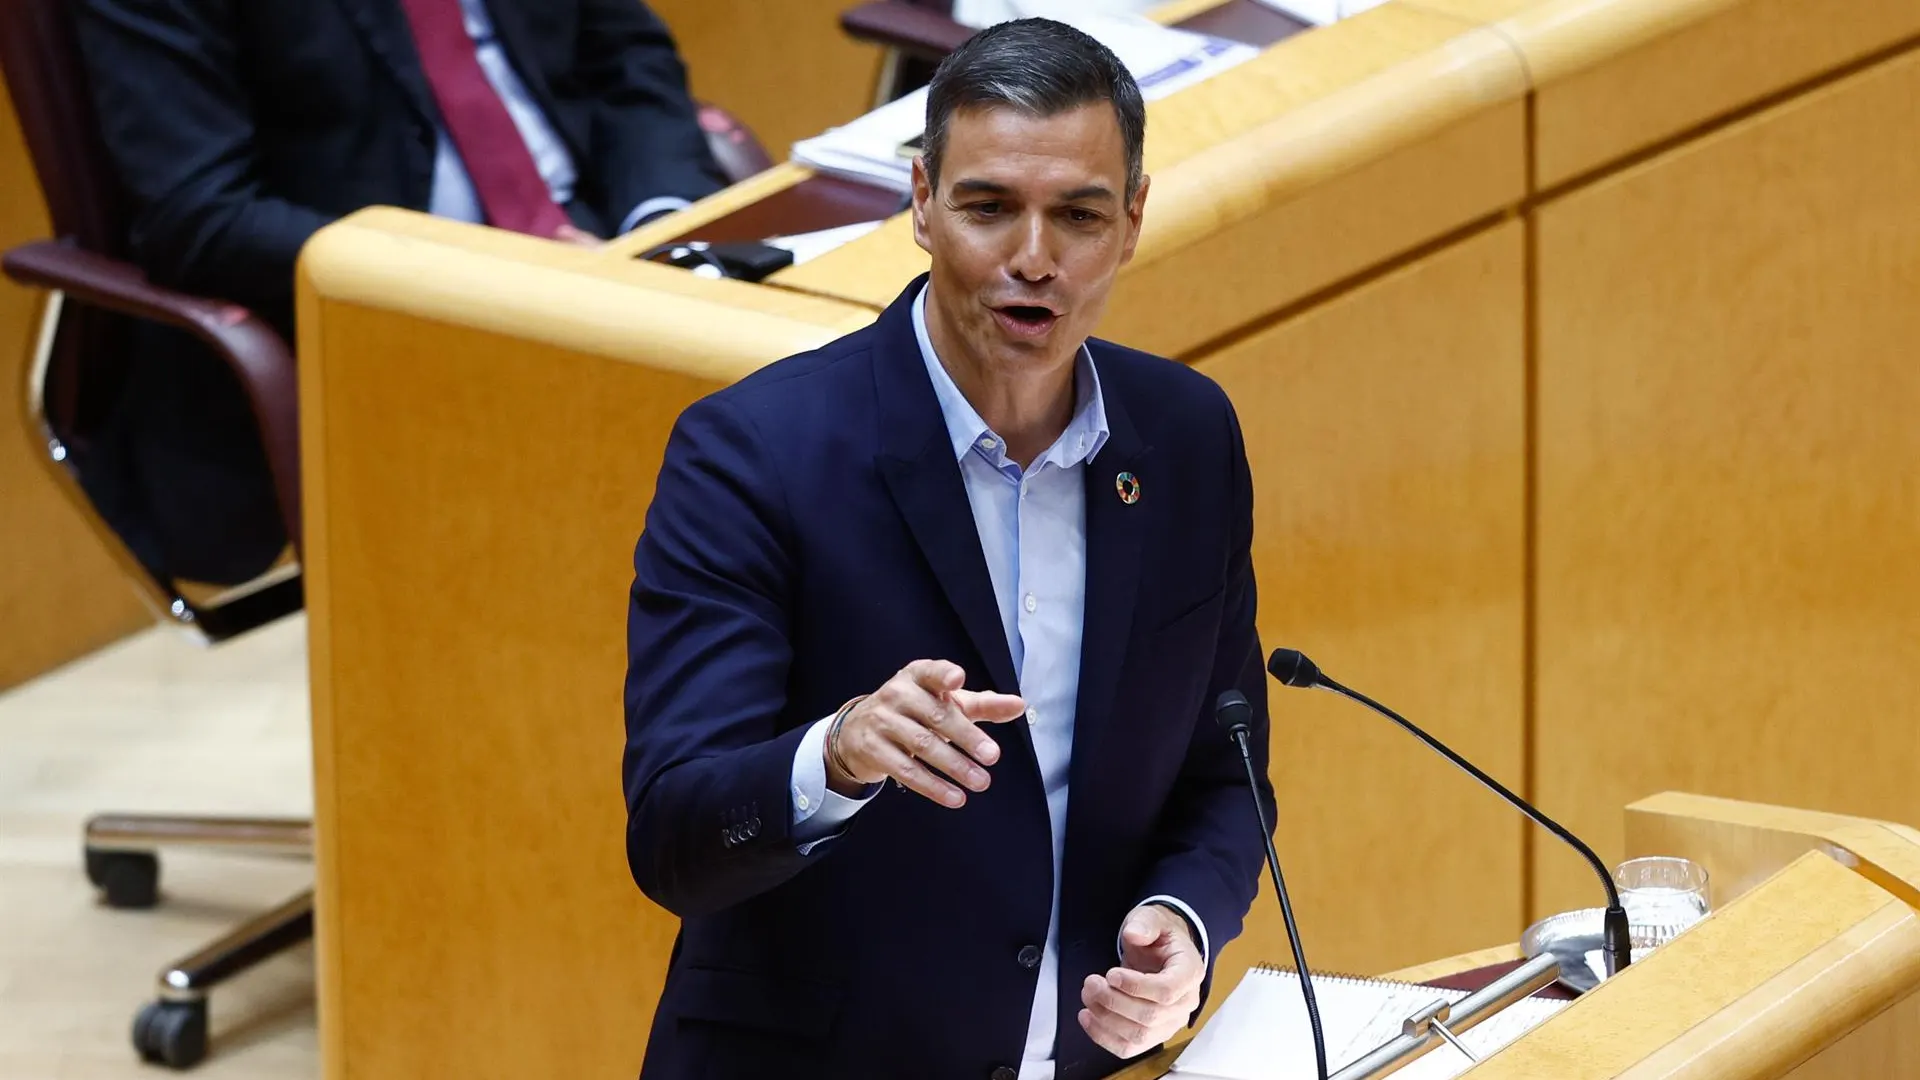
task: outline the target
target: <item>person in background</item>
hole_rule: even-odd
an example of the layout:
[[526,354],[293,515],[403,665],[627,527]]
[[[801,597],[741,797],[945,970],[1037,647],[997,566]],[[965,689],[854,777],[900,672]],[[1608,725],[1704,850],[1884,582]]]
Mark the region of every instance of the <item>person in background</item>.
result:
[[[294,266],[302,246],[321,226],[367,206],[397,206],[574,244],[593,244],[718,190],[724,183],[699,125],[680,57],[665,25],[638,0],[76,0],[76,29],[107,151],[133,206],[128,254],[157,284],[234,301],[255,310],[292,342]],[[75,461],[94,502],[147,566],[161,575],[225,584],[248,580],[272,564],[286,542],[252,415],[221,363],[184,333],[144,324],[131,329],[132,370],[99,440]]]

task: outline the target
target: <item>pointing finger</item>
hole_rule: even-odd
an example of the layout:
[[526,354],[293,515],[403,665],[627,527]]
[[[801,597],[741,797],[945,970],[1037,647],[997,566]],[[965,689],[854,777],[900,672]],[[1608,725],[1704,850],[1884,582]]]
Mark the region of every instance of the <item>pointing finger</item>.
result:
[[956,688],[950,695],[950,700],[974,723],[1003,723],[1018,719],[1026,714],[1028,704],[1019,696],[987,691],[970,691]]

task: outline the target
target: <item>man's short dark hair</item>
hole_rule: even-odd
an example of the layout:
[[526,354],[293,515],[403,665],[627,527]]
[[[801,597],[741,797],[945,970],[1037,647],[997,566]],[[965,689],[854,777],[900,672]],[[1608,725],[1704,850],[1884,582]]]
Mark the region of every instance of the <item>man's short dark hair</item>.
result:
[[1142,182],[1145,108],[1137,83],[1113,52],[1089,35],[1063,23],[1043,18],[1028,18],[996,24],[977,33],[940,64],[929,86],[923,155],[929,180],[936,185],[950,121],[956,110],[979,107],[1008,107],[1042,119],[1102,101],[1112,104],[1123,140],[1127,163],[1127,198],[1131,198]]

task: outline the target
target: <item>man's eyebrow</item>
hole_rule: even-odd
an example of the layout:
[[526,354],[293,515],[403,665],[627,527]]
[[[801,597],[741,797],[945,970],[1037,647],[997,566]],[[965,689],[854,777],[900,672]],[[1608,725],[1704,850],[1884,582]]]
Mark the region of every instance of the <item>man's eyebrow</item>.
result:
[[[1013,195],[1013,189],[1003,184],[983,178],[967,178],[955,182],[953,188],[954,194],[985,194],[1003,196]],[[1102,184],[1091,184],[1067,192],[1057,197],[1056,201],[1064,203],[1103,200],[1114,200],[1116,196],[1112,190]]]
[[957,181],[953,186],[954,191],[958,193],[1007,195],[1012,193],[1012,189],[1005,185],[984,179],[969,178]]
[[1095,184],[1075,189],[1066,193],[1058,201],[1065,202],[1071,202],[1090,201],[1104,199],[1111,200],[1115,198],[1113,191],[1103,185]]

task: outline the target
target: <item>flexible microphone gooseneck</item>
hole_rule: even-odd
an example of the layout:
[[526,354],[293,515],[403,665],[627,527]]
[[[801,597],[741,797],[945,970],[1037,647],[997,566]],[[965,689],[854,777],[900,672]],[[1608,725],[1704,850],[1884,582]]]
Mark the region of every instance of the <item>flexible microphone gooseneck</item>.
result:
[[1325,676],[1314,662],[1297,650],[1283,648],[1273,651],[1268,664],[1269,674],[1288,687],[1322,688],[1344,696],[1393,721],[1579,853],[1589,863],[1603,884],[1608,902],[1604,917],[1604,939],[1610,976],[1628,967],[1631,961],[1631,939],[1628,921],[1614,881],[1606,866],[1588,845],[1432,736],[1387,707]]
[[1326,1080],[1329,1076],[1325,1042],[1317,1003],[1297,926],[1272,837],[1272,830],[1261,799],[1258,778],[1251,756],[1249,741],[1252,719],[1252,709],[1246,697],[1238,690],[1228,690],[1219,695],[1215,718],[1236,746],[1243,760],[1265,849],[1267,863],[1280,905],[1300,982],[1313,1038],[1319,1080]]

